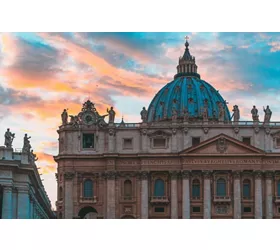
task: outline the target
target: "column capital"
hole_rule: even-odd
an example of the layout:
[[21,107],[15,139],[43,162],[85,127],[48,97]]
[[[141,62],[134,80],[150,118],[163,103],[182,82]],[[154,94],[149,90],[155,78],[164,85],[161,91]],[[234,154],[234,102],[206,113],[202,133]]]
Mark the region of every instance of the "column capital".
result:
[[72,172],[65,172],[64,174],[64,178],[67,180],[72,180],[73,179],[75,174]]
[[179,172],[177,171],[170,171],[169,174],[172,180],[177,180]]
[[141,181],[142,180],[147,180],[149,175],[148,171],[143,171],[139,173]]
[[190,177],[190,171],[188,170],[183,170],[182,172],[181,170],[181,175],[183,179],[189,179]]
[[203,171],[204,180],[205,179],[210,179],[211,177],[212,171],[208,171],[207,169],[207,171]]
[[13,186],[11,185],[7,185],[3,186],[3,188],[4,192],[12,192]]
[[237,170],[238,171],[234,171],[232,172],[234,180],[235,179],[240,179],[241,175],[241,171]]
[[255,171],[254,172],[255,179],[261,179],[263,175],[263,172],[259,170]]
[[105,173],[104,176],[107,180],[115,180],[118,175],[119,174],[115,171],[109,171]]
[[274,171],[265,171],[265,178],[268,179],[272,179],[274,175]]

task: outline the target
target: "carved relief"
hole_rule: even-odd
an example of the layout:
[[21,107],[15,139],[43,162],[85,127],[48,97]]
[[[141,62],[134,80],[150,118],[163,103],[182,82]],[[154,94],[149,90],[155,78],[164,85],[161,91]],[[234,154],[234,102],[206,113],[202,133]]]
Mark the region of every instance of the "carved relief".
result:
[[150,174],[146,171],[142,171],[141,173],[140,171],[140,178],[143,180],[147,180],[149,175]]
[[207,134],[209,130],[209,128],[205,128],[203,129],[205,134]]
[[237,127],[236,128],[235,126],[234,131],[237,135],[239,132],[239,128]]
[[272,171],[265,171],[265,178],[268,179],[272,179],[274,175],[274,172]]
[[217,142],[216,147],[218,152],[223,153],[225,153],[227,149],[227,143],[225,138],[223,137],[222,137],[218,139]]
[[228,207],[225,205],[217,205],[216,207],[215,205],[215,210],[216,214],[227,214],[228,212]]
[[204,180],[205,179],[210,179],[211,177],[211,173],[212,175],[211,171],[203,171]]
[[186,135],[188,132],[188,128],[186,126],[183,130],[183,131]]

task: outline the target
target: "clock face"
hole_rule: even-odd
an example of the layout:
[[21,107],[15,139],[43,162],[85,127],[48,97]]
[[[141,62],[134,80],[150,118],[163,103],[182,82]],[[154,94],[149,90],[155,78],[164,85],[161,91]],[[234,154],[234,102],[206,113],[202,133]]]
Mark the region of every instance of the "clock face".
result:
[[95,121],[96,119],[94,114],[90,112],[86,112],[83,116],[83,118],[82,118],[84,123],[88,125],[90,125],[94,123],[95,123]]

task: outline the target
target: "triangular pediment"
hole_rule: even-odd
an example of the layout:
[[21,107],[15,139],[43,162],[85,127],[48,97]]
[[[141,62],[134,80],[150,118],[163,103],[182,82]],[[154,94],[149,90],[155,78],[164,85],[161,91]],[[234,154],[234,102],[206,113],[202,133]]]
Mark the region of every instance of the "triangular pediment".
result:
[[262,150],[257,148],[250,145],[245,144],[242,142],[238,140],[224,134],[219,135],[202,142],[198,145],[197,146],[193,146],[184,150],[179,154],[182,155],[186,154],[213,155],[222,155],[220,154],[229,155],[238,155],[255,154],[260,155],[266,153]]

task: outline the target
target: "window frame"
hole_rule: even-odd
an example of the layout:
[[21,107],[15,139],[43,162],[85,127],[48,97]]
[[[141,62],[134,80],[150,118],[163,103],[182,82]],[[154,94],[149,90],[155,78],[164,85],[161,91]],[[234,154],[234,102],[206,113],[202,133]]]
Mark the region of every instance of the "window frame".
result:
[[[252,198],[252,180],[248,178],[244,178],[242,181],[242,199],[247,200],[251,200]],[[243,182],[248,181],[249,185],[249,195],[247,198],[244,194],[244,184],[247,184]]]
[[[134,146],[133,148],[134,145],[133,144],[133,138],[131,137],[124,137],[126,138],[122,138],[122,149],[125,150],[133,150]],[[125,140],[131,140],[131,147],[125,147]]]
[[[197,136],[193,136],[192,139],[192,147],[194,147],[198,146],[201,142],[201,137]],[[199,139],[199,142],[195,145],[193,144],[195,143],[193,143],[195,139]]]
[[[153,197],[163,197],[167,195],[165,195],[166,193],[165,181],[161,178],[159,177],[154,180],[153,193]],[[156,195],[156,185],[157,181],[161,181],[163,185],[163,195]]]
[[[242,143],[246,144],[244,145],[252,145],[252,137],[250,136],[246,136],[242,137]],[[245,142],[244,141],[244,139],[249,139],[250,141],[250,143],[248,144]]]
[[[216,193],[215,191],[217,197],[223,197],[227,196],[228,191],[227,188],[228,184],[227,186],[227,181],[225,177],[219,176],[218,178],[217,176],[216,183],[216,191],[215,189]],[[218,188],[219,188],[218,182],[220,181],[218,180],[223,180],[224,182],[224,186],[225,184],[224,189],[224,195],[220,195],[219,192],[220,192]]]
[[[93,132],[83,132],[81,138],[81,148],[83,151],[90,150],[94,150],[95,152],[96,148],[96,134]],[[85,148],[84,145],[84,135],[93,135],[93,147],[91,148]]]
[[[191,187],[191,198],[195,200],[197,200],[201,199],[201,180],[198,178],[193,178],[191,184],[192,184]],[[198,183],[198,185],[197,185],[199,189],[199,195],[197,196],[192,195],[194,194],[194,182],[197,181]]]
[[[83,181],[83,186],[82,184],[83,189],[82,196],[84,198],[89,198],[87,199],[93,198],[95,197],[94,192],[94,180],[93,180],[90,178],[85,178]],[[91,188],[92,196],[86,196],[85,194],[85,189],[86,191],[85,186],[85,185],[87,181],[91,181]]]

